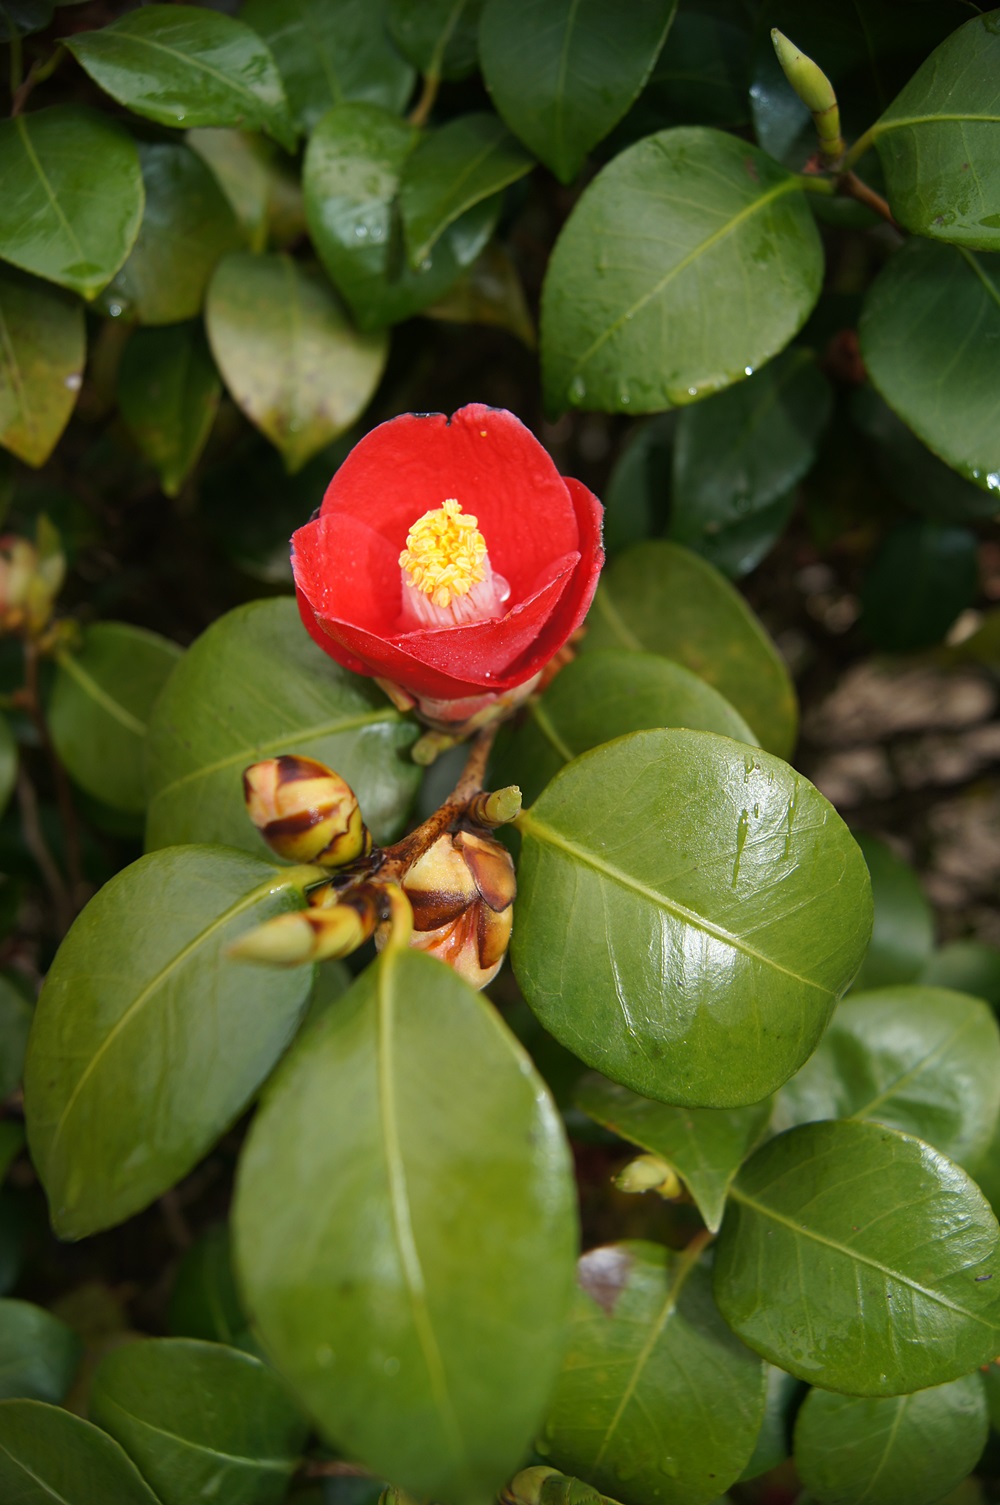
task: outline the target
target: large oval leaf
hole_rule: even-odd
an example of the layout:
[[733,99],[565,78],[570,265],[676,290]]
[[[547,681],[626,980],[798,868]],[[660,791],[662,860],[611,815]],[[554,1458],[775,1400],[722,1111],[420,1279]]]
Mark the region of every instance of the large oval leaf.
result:
[[83,306],[64,292],[9,269],[0,267],[0,445],[30,465],[40,466],[48,459],[72,413],[82,381],[86,344]]
[[241,19],[261,35],[268,44],[280,69],[294,118],[301,129],[310,132],[327,109],[346,100],[363,100],[397,113],[402,110],[413,87],[414,71],[397,53],[388,39],[383,5],[366,0],[286,0],[248,0],[241,10]]
[[0,1490],[4,1499],[24,1505],[111,1505],[161,1505],[122,1449],[100,1429],[56,1406],[29,1400],[0,1401]]
[[991,1142],[1000,1107],[1000,1031],[992,1011],[983,1001],[941,988],[902,986],[853,995],[842,1001],[822,1042],[800,1072],[779,1091],[775,1120],[780,1128],[821,1119],[858,1118],[884,1123],[927,1141],[949,1157],[972,1170]]
[[111,96],[136,113],[168,126],[239,126],[248,130],[264,130],[288,150],[295,148],[296,135],[276,65],[264,41],[243,22],[195,5],[153,4],[128,13],[100,29],[67,38],[66,45],[90,76]]
[[220,1505],[281,1505],[309,1427],[280,1378],[256,1358],[221,1344],[181,1338],[148,1340],[121,1345],[104,1356],[94,1376],[88,1412],[127,1452],[164,1505],[188,1505],[195,1500],[210,1499]]
[[223,849],[190,847],[154,853],[127,867],[99,891],[72,927],[55,958],[36,1008],[25,1071],[25,1110],[32,1157],[48,1193],[53,1226],[61,1237],[78,1238],[121,1221],[142,1208],[187,1173],[243,1108],[288,1044],[306,1003],[311,982],[310,968],[276,971],[231,959],[224,948],[244,930],[301,905],[301,869],[277,869],[245,854]]
[[712,1296],[710,1274],[694,1252],[675,1253],[655,1244],[635,1241],[590,1250],[579,1262],[577,1295],[570,1328],[569,1346],[537,1449],[558,1467],[581,1475],[591,1485],[628,1505],[705,1505],[736,1480],[752,1453],[764,1412],[764,1373],[759,1359],[734,1338],[721,1319]]
[[944,1385],[898,1397],[861,1398],[812,1389],[799,1411],[795,1428],[795,1463],[802,1482],[817,1501],[848,1505],[929,1505],[939,1502],[974,1468],[985,1446],[988,1430],[987,1403],[979,1375],[969,1375]]
[[294,472],[352,424],[366,408],[382,375],[388,351],[387,338],[380,333],[360,333],[352,326],[322,274],[305,269],[288,255],[259,256],[235,252],[221,262],[211,282],[206,311],[207,330],[215,359],[229,389],[244,413],[280,450],[290,472]]
[[596,1073],[587,1073],[574,1089],[574,1102],[587,1116],[668,1163],[685,1183],[709,1231],[716,1232],[721,1224],[727,1190],[738,1168],[761,1137],[772,1112],[771,1099],[744,1108],[724,1109],[681,1108],[642,1097]]
[[215,841],[270,857],[269,850],[245,813],[241,775],[250,762],[285,753],[299,753],[332,765],[353,787],[376,839],[385,842],[398,833],[420,779],[420,769],[405,756],[419,729],[396,712],[372,682],[344,671],[309,640],[293,599],[279,598],[247,604],[224,616],[196,641],[176,667],[151,717],[147,741],[149,809],[146,846],[153,848],[194,840]]
[[834,1005],[857,969],[871,930],[870,886],[862,855],[833,808],[807,781],[777,759],[726,738],[699,732],[664,730],[634,733],[574,760],[516,822],[523,839],[513,951],[514,968],[526,999],[548,1031],[583,1060],[642,1095],[677,1104],[726,1107],[757,1102],[794,1073],[815,1047]]
[[118,372],[117,393],[121,418],[142,454],[155,468],[166,496],[176,496],[207,443],[218,408],[222,385],[200,324],[189,323],[158,329],[134,330],[123,353]]
[[983,250],[1000,250],[1000,25],[995,13],[975,17],[951,34],[929,57],[870,130],[883,166],[890,206],[899,223],[918,234]]
[[487,0],[480,27],[480,57],[484,78],[500,113],[511,128],[564,183],[570,182],[581,168],[589,150],[609,132],[633,102],[650,75],[673,19],[676,2],[622,6],[615,0]]
[[385,952],[292,1050],[252,1127],[240,1167],[234,1217],[237,1257],[249,1309],[264,1343],[326,1432],[346,1453],[416,1494],[472,1505],[489,1497],[518,1465],[537,1425],[561,1357],[563,1324],[572,1289],[575,1224],[573,1184],[560,1122],[543,1083],[487,1002],[439,961],[413,950]]
[[584,651],[611,647],[650,651],[679,662],[719,691],[744,717],[766,750],[787,758],[795,742],[798,708],[791,679],[778,651],[740,594],[710,564],[681,546],[658,540],[639,544],[626,551],[604,571],[582,645]]
[[512,734],[505,739],[493,775],[494,783],[519,783],[526,805],[535,800],[545,786],[569,761],[594,747],[632,731],[674,726],[714,732],[753,744],[755,736],[739,714],[712,687],[685,668],[658,655],[607,648],[583,655],[561,670],[543,696],[531,701]]
[[125,261],[139,230],[145,200],[137,147],[121,126],[107,116],[72,105],[58,105],[0,122],[0,258],[92,299]]
[[861,969],[854,983],[855,990],[868,990],[914,980],[931,955],[934,942],[934,915],[916,872],[885,843],[865,833],[859,833],[857,839],[868,867],[872,883],[874,910],[872,938]]
[[907,520],[892,527],[882,540],[861,581],[861,626],[872,643],[887,652],[907,652],[940,644],[961,612],[972,607],[979,594],[978,536],[968,528],[950,526],[926,520]]
[[544,385],[550,408],[580,407],[608,411],[648,412],[688,403],[741,379],[785,346],[803,324],[819,294],[823,268],[822,246],[799,179],[743,140],[709,129],[694,127],[662,131],[632,146],[613,160],[584,192],[554,247],[543,291],[541,336]]
[[388,0],[386,21],[392,38],[402,54],[422,73],[438,79],[459,79],[474,71],[478,60],[478,39],[483,0]]
[[4,1299],[0,1301],[0,1399],[21,1398],[39,1400],[60,1403],[71,1385],[82,1352],[82,1345],[76,1334],[64,1323],[43,1308],[24,1301]]
[[730,1200],[716,1252],[715,1290],[721,1311],[732,1328],[757,1351],[792,1374],[829,1389],[856,1395],[891,1395],[919,1390],[959,1377],[1000,1352],[1000,1229],[985,1199],[963,1171],[925,1143],[878,1124],[847,1121],[796,1127],[765,1144],[745,1165],[730,1190]]
[[862,352],[871,379],[889,405],[936,454],[980,486],[1000,496],[1000,259],[915,238],[890,259],[867,295],[859,327]]
[[58,754],[73,779],[96,798],[117,809],[141,812],[145,809],[144,745],[150,710],[181,653],[179,647],[157,634],[125,624],[106,622],[87,627],[79,650],[61,652],[48,710],[50,731]]

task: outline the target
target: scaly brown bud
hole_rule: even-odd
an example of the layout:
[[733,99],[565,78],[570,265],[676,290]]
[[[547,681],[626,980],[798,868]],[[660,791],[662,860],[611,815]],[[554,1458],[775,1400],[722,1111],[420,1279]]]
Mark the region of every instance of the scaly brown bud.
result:
[[281,915],[251,930],[228,948],[228,954],[237,959],[282,966],[292,966],[344,957],[360,947],[374,933],[379,917],[379,906],[375,893],[366,886],[352,892],[341,901],[328,907],[313,905],[302,911]]
[[[476,989],[486,986],[498,973],[510,940],[516,884],[513,863],[507,850],[490,836],[464,831],[442,835],[404,874],[401,886],[413,909],[414,932],[409,945],[431,953],[452,967]],[[376,941],[381,947],[386,940],[380,931]]]
[[285,755],[253,764],[243,774],[247,812],[269,846],[282,858],[299,863],[309,862],[332,868],[341,867],[369,854],[372,843],[354,792],[340,776],[318,761],[296,755]]
[[683,1187],[675,1171],[660,1157],[646,1153],[632,1159],[614,1178],[614,1183],[619,1190],[628,1193],[641,1193],[654,1190],[663,1198],[669,1200],[677,1197],[682,1193]]

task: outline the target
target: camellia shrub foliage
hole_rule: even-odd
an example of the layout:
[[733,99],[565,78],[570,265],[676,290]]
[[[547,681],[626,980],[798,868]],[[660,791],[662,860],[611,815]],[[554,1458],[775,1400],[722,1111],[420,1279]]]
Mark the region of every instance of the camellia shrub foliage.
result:
[[911,1505],[980,1500],[1000,1411],[1000,1268],[996,952],[932,956],[928,913],[898,856],[849,827],[793,763],[799,713],[788,667],[738,582],[779,631],[782,607],[758,583],[789,540],[854,572],[865,649],[997,666],[1000,629],[976,574],[1000,505],[1000,11],[950,0],[256,0],[208,5],[0,0],[6,111],[0,123],[0,865],[0,1292],[0,1499],[22,1505],[373,1504],[381,1494],[457,1505],[778,1503]]

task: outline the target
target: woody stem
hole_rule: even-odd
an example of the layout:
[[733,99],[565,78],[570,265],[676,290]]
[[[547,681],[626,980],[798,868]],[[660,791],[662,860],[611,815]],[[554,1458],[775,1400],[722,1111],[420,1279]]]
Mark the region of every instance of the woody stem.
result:
[[401,877],[410,865],[423,855],[463,812],[471,800],[482,791],[487,764],[500,723],[495,722],[480,731],[474,739],[463,772],[454,789],[442,806],[414,831],[392,846],[385,849],[385,858],[378,870],[379,879]]

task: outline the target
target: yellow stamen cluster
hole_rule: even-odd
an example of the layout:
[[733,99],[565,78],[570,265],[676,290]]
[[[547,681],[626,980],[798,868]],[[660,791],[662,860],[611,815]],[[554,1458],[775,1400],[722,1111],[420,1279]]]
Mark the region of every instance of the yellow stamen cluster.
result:
[[453,596],[466,596],[473,587],[486,579],[487,544],[478,529],[478,518],[463,514],[461,504],[455,499],[446,499],[442,507],[427,512],[413,524],[407,536],[406,547],[399,556],[399,564],[406,573],[409,584],[429,597],[435,607],[447,608]]

